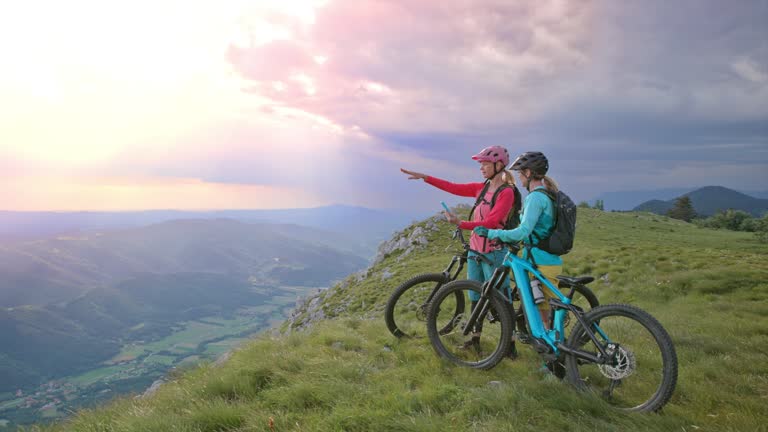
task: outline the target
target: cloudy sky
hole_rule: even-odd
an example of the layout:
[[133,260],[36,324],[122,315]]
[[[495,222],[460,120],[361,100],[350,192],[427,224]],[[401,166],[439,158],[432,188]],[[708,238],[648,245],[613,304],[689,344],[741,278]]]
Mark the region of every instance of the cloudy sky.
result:
[[436,209],[445,195],[420,182],[409,181],[399,171],[400,166],[460,182],[481,179],[471,155],[487,145],[505,145],[513,154],[536,149],[549,155],[552,175],[577,201],[591,199],[603,192],[721,185],[742,190],[768,190],[768,1],[734,1],[376,0],[203,0],[197,1],[27,0],[2,7],[0,29],[0,210],[100,210],[262,208],[311,207],[335,203],[384,208]]

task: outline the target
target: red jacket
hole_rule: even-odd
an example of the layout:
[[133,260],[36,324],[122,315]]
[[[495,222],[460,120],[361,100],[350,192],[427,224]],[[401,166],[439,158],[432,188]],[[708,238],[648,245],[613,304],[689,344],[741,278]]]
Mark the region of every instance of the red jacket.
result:
[[[466,230],[471,230],[477,226],[481,226],[491,229],[498,229],[502,228],[508,214],[512,210],[514,203],[514,192],[510,187],[501,191],[497,197],[494,207],[490,209],[490,202],[495,191],[490,189],[486,192],[485,201],[481,201],[474,212],[472,221],[460,221],[459,228]],[[430,176],[425,179],[425,182],[447,192],[460,196],[471,197],[476,199],[484,187],[484,183],[477,183],[457,184]],[[473,233],[470,239],[470,244],[473,249],[486,253],[495,248]],[[487,245],[483,249],[483,244]]]

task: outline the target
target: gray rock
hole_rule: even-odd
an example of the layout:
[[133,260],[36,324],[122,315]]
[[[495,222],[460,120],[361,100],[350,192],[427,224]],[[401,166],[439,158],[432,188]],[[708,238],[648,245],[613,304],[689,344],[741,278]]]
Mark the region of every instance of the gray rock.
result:
[[232,351],[227,351],[216,359],[216,360],[213,364],[214,367],[219,367],[221,366],[232,357]]
[[159,380],[154,381],[151,385],[143,394],[139,395],[138,395],[133,399],[141,399],[149,397],[158,391],[157,390],[166,382],[162,379],[157,379]]
[[386,280],[390,278],[395,274],[390,271],[389,267],[388,267],[384,269],[381,274],[381,278],[382,280]]
[[401,256],[407,255],[418,247],[428,244],[427,234],[432,231],[438,230],[439,228],[434,220],[430,218],[424,226],[416,226],[407,234],[403,231],[395,233],[392,239],[384,242],[379,246],[376,257],[373,262],[372,267],[380,263],[387,256],[402,249],[404,252]]

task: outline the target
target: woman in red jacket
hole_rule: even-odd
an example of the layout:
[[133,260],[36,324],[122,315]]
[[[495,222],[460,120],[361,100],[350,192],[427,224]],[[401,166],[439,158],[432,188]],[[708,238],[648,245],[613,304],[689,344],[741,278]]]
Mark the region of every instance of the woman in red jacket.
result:
[[[480,163],[480,170],[485,182],[456,184],[424,174],[400,168],[402,172],[409,175],[409,179],[420,179],[433,186],[455,195],[478,199],[481,192],[487,190],[472,214],[472,221],[460,220],[455,214],[444,212],[448,221],[465,230],[471,230],[480,226],[490,229],[499,229],[503,227],[509,213],[514,208],[514,180],[511,173],[505,169],[509,162],[508,150],[500,146],[490,146],[471,157]],[[489,279],[496,267],[502,264],[506,251],[498,246],[473,232],[470,238],[471,249],[467,266],[468,279],[482,283]],[[479,343],[480,334],[478,330],[468,342],[475,345]],[[474,258],[479,252],[493,262],[493,266],[484,261]],[[497,196],[492,208],[491,201],[497,189],[504,185],[511,186],[502,189]],[[473,307],[479,298],[478,294],[470,291],[470,298]],[[510,357],[517,357],[514,345]],[[507,279],[504,288],[510,283]]]

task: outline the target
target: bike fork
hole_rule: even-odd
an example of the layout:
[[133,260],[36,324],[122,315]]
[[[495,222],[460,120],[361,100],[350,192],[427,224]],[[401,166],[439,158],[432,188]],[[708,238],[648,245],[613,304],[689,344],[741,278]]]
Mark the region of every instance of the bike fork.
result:
[[483,284],[480,297],[476,305],[472,310],[466,326],[463,330],[463,335],[466,336],[478,326],[477,323],[482,323],[486,316],[490,307],[490,298],[492,294],[492,290],[503,283],[503,278],[507,276],[508,272],[505,268],[496,268],[491,278]]

